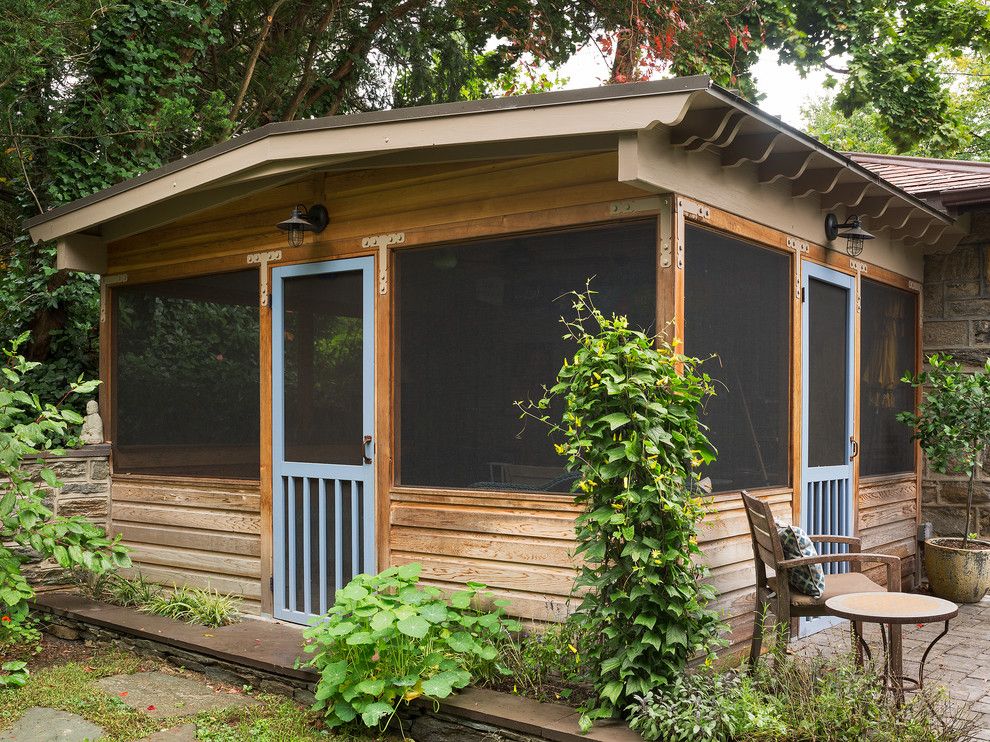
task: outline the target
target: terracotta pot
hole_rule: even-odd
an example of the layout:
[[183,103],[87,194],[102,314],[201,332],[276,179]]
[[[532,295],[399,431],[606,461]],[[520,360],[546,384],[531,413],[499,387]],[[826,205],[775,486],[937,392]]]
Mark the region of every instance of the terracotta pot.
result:
[[958,603],[975,603],[980,601],[990,588],[990,541],[971,539],[969,543],[978,549],[962,549],[950,544],[961,542],[960,538],[955,537],[932,538],[924,543],[924,564],[932,592],[937,596]]

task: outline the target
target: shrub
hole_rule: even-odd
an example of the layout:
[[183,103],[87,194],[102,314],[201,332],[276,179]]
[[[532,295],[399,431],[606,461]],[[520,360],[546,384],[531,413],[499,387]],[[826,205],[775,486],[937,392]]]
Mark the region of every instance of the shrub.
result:
[[72,396],[90,394],[99,382],[74,382],[58,404],[42,403],[37,395],[26,392],[24,387],[39,369],[39,363],[26,361],[16,350],[29,337],[25,333],[3,350],[2,378],[0,382],[0,611],[0,646],[37,639],[37,633],[28,621],[28,601],[36,594],[21,572],[25,549],[56,559],[62,568],[83,568],[91,572],[100,573],[130,564],[126,548],[119,543],[119,538],[109,540],[102,529],[80,517],[58,518],[44,505],[45,487],[56,488],[61,486],[53,471],[39,458],[41,485],[24,466],[25,461],[36,457],[44,451],[57,451],[55,442],[67,436],[69,425],[81,424],[82,417],[61,405]]
[[897,419],[912,427],[931,468],[941,474],[964,474],[968,475],[966,525],[962,536],[964,549],[968,545],[973,521],[973,505],[974,485],[984,452],[990,444],[990,357],[981,370],[968,373],[948,355],[934,354],[927,360],[931,369],[914,376],[906,374],[901,381],[925,389],[923,401],[917,414],[907,411],[898,414]]
[[[564,438],[556,450],[567,458],[567,469],[578,474],[574,498],[585,510],[576,520],[577,554],[583,558],[576,584],[583,598],[574,618],[588,636],[600,637],[585,650],[598,697],[585,706],[581,724],[587,730],[593,719],[613,716],[635,696],[672,683],[692,655],[710,653],[718,644],[722,626],[716,613],[705,606],[715,593],[704,581],[708,571],[694,560],[698,553],[697,526],[707,510],[698,493],[699,467],[714,460],[714,451],[697,419],[699,408],[714,391],[708,376],[696,373],[697,360],[677,353],[672,345],[630,328],[625,317],[607,317],[594,306],[591,292],[573,294],[575,318],[564,322],[567,337],[577,346],[572,362],[565,362],[552,389],[526,412],[551,425],[551,432]],[[562,424],[552,424],[546,411],[557,400],[563,401]]]
[[748,711],[740,708],[736,700],[740,681],[737,677],[702,671],[677,677],[672,684],[661,691],[650,691],[627,710],[630,718],[630,727],[648,740],[663,740],[667,742],[698,742],[702,741],[721,742],[733,739],[745,728]]
[[630,726],[648,740],[714,742],[790,742],[794,740],[816,740],[823,742],[963,742],[975,731],[975,716],[948,701],[943,690],[924,689],[899,708],[885,689],[877,667],[857,668],[851,658],[800,658],[778,653],[762,661],[755,671],[718,673],[708,667],[637,699],[629,708]]
[[386,726],[402,704],[420,697],[438,700],[467,685],[475,672],[495,664],[497,653],[495,642],[503,632],[519,630],[517,622],[505,620],[501,601],[495,601],[496,611],[486,612],[472,606],[485,597],[484,586],[469,582],[466,590],[453,593],[447,603],[439,589],[419,586],[420,564],[408,564],[374,575],[359,575],[335,594],[335,603],[326,616],[304,632],[309,642],[303,649],[314,656],[304,663],[320,672],[314,709],[324,710],[330,728],[355,720],[359,715],[365,726]]

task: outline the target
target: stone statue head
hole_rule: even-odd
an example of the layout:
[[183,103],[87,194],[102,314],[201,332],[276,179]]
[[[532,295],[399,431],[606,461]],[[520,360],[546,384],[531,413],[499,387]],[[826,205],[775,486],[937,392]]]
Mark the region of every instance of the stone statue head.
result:
[[99,406],[97,400],[91,400],[87,402],[86,409],[86,414],[90,415],[97,414],[99,410]]

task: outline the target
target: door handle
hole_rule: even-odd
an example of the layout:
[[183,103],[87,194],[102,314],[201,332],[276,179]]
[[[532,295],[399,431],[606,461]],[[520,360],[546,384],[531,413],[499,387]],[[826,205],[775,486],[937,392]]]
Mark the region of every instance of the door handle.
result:
[[362,456],[364,464],[368,464],[372,463],[372,458],[368,455],[369,451],[368,447],[372,442],[373,439],[371,435],[365,435],[362,440]]
[[859,442],[853,437],[855,436],[850,436],[850,443],[852,447],[852,451],[849,460],[851,461],[856,458],[859,454]]

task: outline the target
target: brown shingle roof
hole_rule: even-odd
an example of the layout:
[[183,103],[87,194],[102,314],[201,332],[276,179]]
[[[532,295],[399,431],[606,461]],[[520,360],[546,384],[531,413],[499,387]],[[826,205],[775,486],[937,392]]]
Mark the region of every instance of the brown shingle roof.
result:
[[983,162],[860,153],[846,153],[851,159],[898,187],[915,196],[934,194],[947,196],[990,188],[990,163]]

